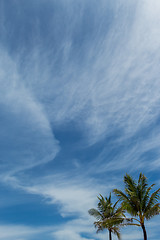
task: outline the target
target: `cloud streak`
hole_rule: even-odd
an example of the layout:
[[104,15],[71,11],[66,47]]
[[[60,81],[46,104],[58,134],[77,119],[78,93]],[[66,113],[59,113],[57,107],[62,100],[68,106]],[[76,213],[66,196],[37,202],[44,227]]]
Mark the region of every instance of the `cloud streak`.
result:
[[[49,1],[31,4],[24,3],[25,11],[21,9],[17,0],[13,13],[7,23],[0,26],[3,37],[0,47],[0,99],[1,121],[1,168],[1,181],[30,194],[36,194],[45,198],[47,203],[59,206],[59,212],[65,218],[75,216],[76,220],[70,220],[56,229],[52,234],[53,238],[62,240],[66,235],[71,239],[96,239],[89,229],[91,225],[87,212],[90,207],[96,206],[96,196],[99,192],[107,194],[118,181],[125,171],[132,171],[143,170],[147,172],[154,171],[159,164],[159,106],[160,102],[159,89],[159,63],[160,52],[159,15],[160,5],[157,1],[153,0],[152,4],[147,0],[141,2],[117,1],[116,2],[100,0],[99,2],[81,1],[76,2],[70,1]],[[74,123],[79,132],[77,134],[82,135],[81,140],[71,144],[69,140],[75,130],[72,126],[66,137],[67,147],[59,137],[58,133],[68,127],[70,123]],[[4,12],[1,16],[1,22],[5,23],[11,7],[3,3]],[[44,165],[42,173],[38,174],[40,165]],[[68,167],[72,161],[75,168]],[[139,238],[136,231],[133,239]],[[90,232],[90,236],[81,234]],[[85,225],[81,222],[86,217]],[[13,18],[16,24],[12,24]],[[154,160],[151,163],[149,157]],[[14,26],[18,23],[18,28]],[[62,164],[58,165],[59,160]]]

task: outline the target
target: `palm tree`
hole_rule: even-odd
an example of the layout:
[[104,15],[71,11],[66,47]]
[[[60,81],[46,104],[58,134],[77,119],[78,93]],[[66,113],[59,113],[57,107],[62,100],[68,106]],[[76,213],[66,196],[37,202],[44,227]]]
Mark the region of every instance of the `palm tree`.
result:
[[88,211],[90,215],[94,216],[97,220],[94,224],[97,229],[97,233],[105,229],[108,229],[109,233],[109,239],[112,240],[112,233],[116,235],[117,235],[118,239],[120,239],[120,226],[124,221],[126,219],[124,213],[124,209],[123,211],[122,207],[117,207],[117,202],[118,204],[119,200],[113,205],[111,201],[111,192],[108,198],[106,197],[104,198],[101,194],[99,198],[98,196],[99,202],[97,208],[98,209],[95,209],[93,208]]
[[139,178],[137,184],[134,180],[130,175],[126,174],[124,177],[125,188],[125,192],[120,191],[122,190],[114,189],[113,191],[117,196],[122,203],[122,207],[131,215],[134,217],[131,219],[138,221],[138,224],[135,225],[142,227],[144,238],[144,240],[147,240],[147,234],[145,226],[144,221],[150,219],[154,216],[160,214],[160,203],[158,202],[160,190],[160,188],[155,191],[151,193],[152,188],[156,184],[152,184],[152,185],[148,187],[147,178],[141,173],[140,172]]

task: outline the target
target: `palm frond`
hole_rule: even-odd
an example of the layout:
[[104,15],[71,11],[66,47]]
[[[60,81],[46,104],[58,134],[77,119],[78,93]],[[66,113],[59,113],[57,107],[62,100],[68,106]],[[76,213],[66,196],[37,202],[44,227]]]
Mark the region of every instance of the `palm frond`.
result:
[[135,182],[131,176],[127,174],[124,176],[125,189],[127,189],[132,192],[136,192],[137,186]]
[[116,189],[113,190],[113,191],[117,197],[118,197],[120,201],[124,201],[129,202],[129,199],[127,195],[120,190]]
[[154,192],[152,193],[150,197],[147,205],[145,209],[145,213],[149,212],[149,211],[154,205],[155,204],[157,203],[159,198],[160,188],[158,189]]
[[113,233],[117,236],[118,240],[121,240],[120,229],[117,227],[113,227],[112,230]]
[[92,216],[93,216],[98,220],[102,218],[103,218],[102,214],[97,210],[93,208],[89,210],[88,213]]
[[151,185],[151,186],[146,189],[146,192],[143,198],[142,203],[142,211],[145,211],[145,209],[147,205],[150,198],[150,193],[151,189],[156,185],[154,184]]
[[114,191],[113,191],[117,196],[120,199],[122,207],[130,214],[135,217],[138,217],[139,219],[140,224],[144,223],[144,219],[149,219],[156,215],[160,214],[160,202],[159,204],[160,195],[159,197],[160,192],[160,188],[158,189],[150,195],[151,190],[154,186],[154,184],[148,187],[147,179],[144,175],[144,174],[140,173],[137,183],[134,181],[132,177],[127,174],[124,177],[125,188],[125,192],[120,191],[122,190],[114,189]]
[[120,200],[119,200],[114,204],[112,204],[111,199],[111,192],[109,196],[110,197],[104,197],[101,195],[97,196],[99,201],[96,209],[93,208],[88,211],[90,215],[95,217],[98,220],[94,222],[95,229],[96,227],[97,231],[97,234],[100,230],[101,231],[104,229],[112,230],[112,232],[116,234],[119,239],[120,239],[120,225],[121,227],[123,226],[122,223],[123,223],[125,218],[126,218],[124,212],[125,212],[122,206],[118,207],[117,204],[118,204]]
[[115,209],[120,200],[121,199],[118,199],[113,206],[113,209]]
[[147,210],[149,211],[145,212],[145,218],[148,220],[155,216],[155,215],[159,215],[160,213],[160,203],[156,203],[154,206]]

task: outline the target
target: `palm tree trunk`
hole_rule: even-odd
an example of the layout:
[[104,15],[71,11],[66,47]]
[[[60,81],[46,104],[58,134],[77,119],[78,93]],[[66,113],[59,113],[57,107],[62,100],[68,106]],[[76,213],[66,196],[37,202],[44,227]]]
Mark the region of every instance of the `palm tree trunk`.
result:
[[112,240],[111,230],[109,228],[109,240]]
[[144,236],[144,240],[147,240],[147,235],[144,223],[142,224],[141,225],[143,232]]

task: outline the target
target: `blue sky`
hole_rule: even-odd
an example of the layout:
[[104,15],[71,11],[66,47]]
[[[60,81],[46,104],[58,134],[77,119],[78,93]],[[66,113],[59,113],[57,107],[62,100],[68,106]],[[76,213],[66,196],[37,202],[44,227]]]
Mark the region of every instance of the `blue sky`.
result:
[[[63,240],[105,240],[107,232],[96,234],[93,224],[94,219],[88,215],[88,209],[96,207],[98,194],[108,195],[113,188],[123,188],[123,175],[128,173],[137,178],[141,171],[148,177],[149,183],[156,183],[156,188],[160,186],[159,172],[160,168],[160,68],[159,64],[160,58],[160,3],[156,0],[129,1],[123,0],[0,0],[0,158],[0,240]],[[122,239],[142,240],[142,230],[135,227],[122,230]],[[148,237],[153,240],[158,240],[160,232],[158,227],[159,217],[155,217],[147,226]]]

